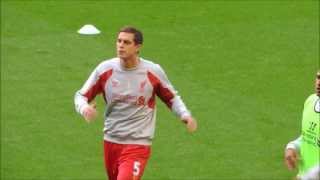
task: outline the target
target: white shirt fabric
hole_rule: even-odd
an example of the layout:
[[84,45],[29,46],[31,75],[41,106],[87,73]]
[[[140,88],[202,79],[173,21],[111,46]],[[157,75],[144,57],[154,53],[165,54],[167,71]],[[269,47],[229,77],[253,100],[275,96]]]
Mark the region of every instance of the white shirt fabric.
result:
[[104,61],[98,65],[80,90],[76,92],[74,100],[76,111],[83,115],[83,110],[98,94],[102,94],[106,103],[106,108],[104,128],[104,139],[111,142],[122,144],[133,144],[150,145],[154,136],[156,116],[156,108],[155,101],[157,96],[180,118],[186,116],[190,116],[190,113],[172,85],[169,81],[164,71],[159,65],[147,60],[140,58],[138,66],[132,69],[126,69],[121,66],[119,57]]

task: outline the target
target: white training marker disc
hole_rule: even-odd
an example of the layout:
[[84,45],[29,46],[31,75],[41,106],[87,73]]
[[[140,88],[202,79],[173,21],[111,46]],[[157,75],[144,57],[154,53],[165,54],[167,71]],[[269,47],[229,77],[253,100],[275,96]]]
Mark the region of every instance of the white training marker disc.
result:
[[82,28],[81,27],[78,31],[79,34],[90,35],[100,34],[100,31],[94,26],[90,24],[86,24],[88,25],[84,25]]

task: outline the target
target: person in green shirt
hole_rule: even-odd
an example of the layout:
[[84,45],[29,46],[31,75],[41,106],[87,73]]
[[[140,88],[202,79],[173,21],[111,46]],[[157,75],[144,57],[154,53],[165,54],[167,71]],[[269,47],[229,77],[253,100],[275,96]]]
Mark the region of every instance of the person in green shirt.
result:
[[297,179],[305,180],[303,179],[313,180],[320,180],[320,69],[317,73],[315,83],[315,89],[316,93],[309,96],[305,102],[303,112],[302,118],[302,122],[301,135],[295,140],[288,143],[285,150],[284,160],[286,165],[289,170],[293,170],[298,164],[299,173],[298,171]]

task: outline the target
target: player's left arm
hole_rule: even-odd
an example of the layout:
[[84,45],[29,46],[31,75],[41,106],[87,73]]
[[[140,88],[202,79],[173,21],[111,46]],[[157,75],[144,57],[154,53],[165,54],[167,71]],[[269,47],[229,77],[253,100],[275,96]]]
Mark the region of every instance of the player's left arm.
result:
[[189,132],[193,132],[196,131],[197,127],[197,123],[195,119],[194,119],[179,95],[177,91],[176,91],[163,70],[158,64],[156,70],[155,68],[156,77],[153,77],[159,80],[157,87],[156,93],[165,104],[180,118],[183,123],[185,123],[187,128]]

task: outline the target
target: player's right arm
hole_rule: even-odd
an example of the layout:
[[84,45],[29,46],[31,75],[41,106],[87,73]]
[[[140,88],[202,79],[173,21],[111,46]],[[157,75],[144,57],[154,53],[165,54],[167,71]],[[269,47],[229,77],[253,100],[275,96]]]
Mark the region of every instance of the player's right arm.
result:
[[288,143],[285,150],[284,160],[286,165],[289,170],[293,170],[297,165],[298,161],[300,148],[301,144],[301,140],[302,138],[300,135],[298,138]]
[[95,103],[88,104],[94,99],[96,95],[102,92],[102,90],[100,82],[100,76],[98,70],[98,66],[91,74],[85,83],[80,90],[75,93],[74,99],[75,107],[76,111],[82,115],[87,122],[91,122],[92,121],[96,118],[97,114]]

